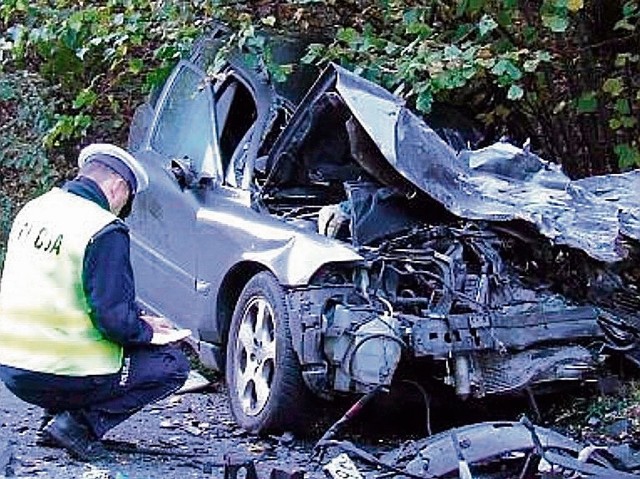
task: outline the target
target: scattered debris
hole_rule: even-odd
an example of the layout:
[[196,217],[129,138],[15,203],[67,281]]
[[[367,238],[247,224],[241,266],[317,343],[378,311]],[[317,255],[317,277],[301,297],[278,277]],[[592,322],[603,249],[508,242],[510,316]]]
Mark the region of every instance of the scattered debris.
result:
[[211,382],[198,372],[194,370],[191,370],[187,379],[183,386],[173,394],[178,395],[199,392],[207,388],[211,385]]
[[587,423],[589,426],[594,427],[598,427],[601,423],[601,419],[595,416],[592,416],[588,418]]
[[4,477],[15,477],[15,467],[16,459],[14,453],[15,447],[17,443],[15,440],[9,440],[4,446],[0,455],[0,470],[4,475]]
[[331,479],[364,479],[364,477],[353,462],[348,455],[344,453],[340,453],[340,454],[327,463],[323,468],[323,470]]
[[284,446],[289,446],[294,443],[295,437],[292,432],[285,432],[280,436],[276,438],[278,440],[278,444]]
[[225,457],[224,472],[224,479],[258,479],[256,470],[253,461],[235,462],[229,456]]
[[607,458],[614,455],[609,448],[592,446],[584,447],[571,439],[551,430],[533,425],[524,417],[520,422],[490,422],[474,424],[446,431],[425,439],[407,444],[383,456],[382,462],[402,469],[414,477],[419,476],[424,479],[446,477],[456,473],[458,478],[471,479],[476,469],[488,473],[495,470],[511,474],[515,477],[528,477],[535,472],[543,472],[547,478],[566,477],[570,470],[575,474],[570,477],[632,478],[630,465],[640,462],[629,450],[613,449],[618,458],[618,464],[613,465]]
[[314,447],[314,453],[317,454],[321,451],[329,439],[331,439],[340,432],[342,428],[361,412],[364,407],[375,397],[382,391],[386,389],[381,386],[378,386],[367,394],[363,396],[337,421],[326,431]]

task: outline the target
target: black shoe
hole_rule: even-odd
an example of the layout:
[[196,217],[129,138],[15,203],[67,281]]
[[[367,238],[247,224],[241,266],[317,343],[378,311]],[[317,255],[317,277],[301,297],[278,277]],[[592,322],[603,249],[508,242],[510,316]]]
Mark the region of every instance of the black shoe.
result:
[[47,425],[52,421],[54,417],[54,413],[49,410],[45,409],[36,433],[36,445],[42,447],[57,448],[61,447],[57,442],[46,433],[44,431]]
[[110,458],[109,454],[103,446],[101,442],[93,439],[89,430],[86,426],[73,417],[69,412],[63,412],[55,416],[53,420],[48,423],[43,430],[44,434],[48,436],[60,446],[65,448],[72,456],[84,461],[92,461]]
[[43,431],[38,431],[36,435],[36,439],[35,444],[40,447],[53,448],[62,448],[61,444],[59,443],[52,437],[47,433]]

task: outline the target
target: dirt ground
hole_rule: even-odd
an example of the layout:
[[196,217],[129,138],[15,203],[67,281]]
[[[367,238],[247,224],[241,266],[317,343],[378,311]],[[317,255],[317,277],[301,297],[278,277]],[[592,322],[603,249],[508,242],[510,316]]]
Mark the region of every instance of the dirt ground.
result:
[[[105,439],[131,443],[154,452],[149,454],[114,452],[112,459],[89,465],[70,458],[64,450],[42,447],[36,444],[36,432],[42,413],[40,408],[27,404],[16,398],[0,382],[0,477],[83,479],[152,479],[213,478],[236,479],[224,476],[224,464],[226,459],[235,464],[251,461],[255,463],[258,479],[269,479],[274,467],[289,472],[304,471],[306,478],[325,478],[321,467],[338,454],[338,450],[328,450],[320,462],[312,458],[312,447],[327,427],[349,407],[352,401],[329,405],[318,404],[315,421],[306,438],[294,437],[290,434],[262,438],[250,435],[235,425],[230,413],[223,381],[215,381],[203,391],[176,395],[146,408],[108,433]],[[491,401],[480,406],[452,401],[431,407],[429,415],[424,404],[408,384],[405,389],[400,388],[369,405],[360,418],[345,431],[341,437],[378,456],[395,448],[405,441],[426,437],[426,423],[430,424],[433,432],[485,420],[515,420],[522,414],[529,414],[527,402],[510,400],[501,404]],[[364,464],[354,460],[362,472],[375,472]],[[244,474],[238,474],[237,479],[253,479]]]
[[[108,433],[105,439],[134,443],[139,448],[149,448],[162,454],[114,453],[112,459],[91,465],[72,459],[64,450],[41,447],[36,444],[36,432],[42,413],[41,409],[23,402],[15,397],[0,382],[0,477],[83,479],[142,479],[223,478],[225,457],[237,464],[250,460],[255,463],[259,479],[268,479],[272,470],[276,468],[289,472],[304,471],[306,478],[325,478],[321,466],[340,453],[336,450],[327,450],[320,462],[311,458],[313,446],[327,427],[350,406],[351,401],[329,405],[318,404],[316,418],[306,438],[295,438],[291,434],[262,438],[250,435],[235,425],[230,413],[222,380],[211,384],[204,392],[176,395],[146,408]],[[426,436],[424,405],[411,400],[411,390],[399,390],[376,403],[369,405],[362,418],[346,430],[343,438],[376,455],[392,450],[404,441]],[[473,422],[470,417],[457,414],[440,413],[431,419],[435,430],[458,424]],[[362,472],[371,472],[364,464],[356,462]],[[243,475],[237,479],[252,479]],[[506,419],[510,413],[500,414]]]
[[[312,477],[315,466],[309,461],[311,443],[292,439],[287,436],[262,439],[248,435],[234,424],[227,406],[226,395],[221,386],[215,383],[213,389],[206,393],[192,393],[171,397],[146,408],[108,433],[105,439],[132,442],[138,446],[162,452],[167,455],[114,453],[113,459],[90,465],[71,459],[64,450],[36,446],[36,430],[43,410],[20,401],[4,387],[0,385],[0,477],[36,478],[105,479],[169,479],[223,477],[223,468],[216,465],[223,464],[227,454],[233,462],[239,463],[250,460],[255,462],[259,478],[268,478],[271,470],[276,467],[289,471],[307,469],[306,477]],[[193,454],[195,457],[180,457],[180,453]]]

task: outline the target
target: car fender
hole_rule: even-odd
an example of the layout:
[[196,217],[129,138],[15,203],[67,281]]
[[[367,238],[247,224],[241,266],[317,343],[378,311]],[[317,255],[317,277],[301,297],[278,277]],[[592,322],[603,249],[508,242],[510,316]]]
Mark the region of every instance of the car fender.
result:
[[[364,258],[348,245],[315,233],[304,231],[281,221],[266,216],[246,217],[220,210],[203,209],[198,212],[198,223],[206,234],[207,225],[218,230],[217,225],[222,226],[236,238],[240,238],[241,248],[231,248],[229,270],[235,264],[242,262],[250,262],[262,265],[274,274],[282,286],[289,287],[306,285],[316,271],[328,263],[361,262]],[[263,221],[257,221],[258,217]]]

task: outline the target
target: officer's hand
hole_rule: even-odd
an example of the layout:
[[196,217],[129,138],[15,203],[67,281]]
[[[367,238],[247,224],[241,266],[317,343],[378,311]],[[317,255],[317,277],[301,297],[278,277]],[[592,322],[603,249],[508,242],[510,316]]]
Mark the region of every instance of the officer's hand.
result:
[[174,329],[171,323],[165,318],[156,316],[146,315],[141,315],[140,318],[149,324],[154,332],[160,333],[169,331]]

